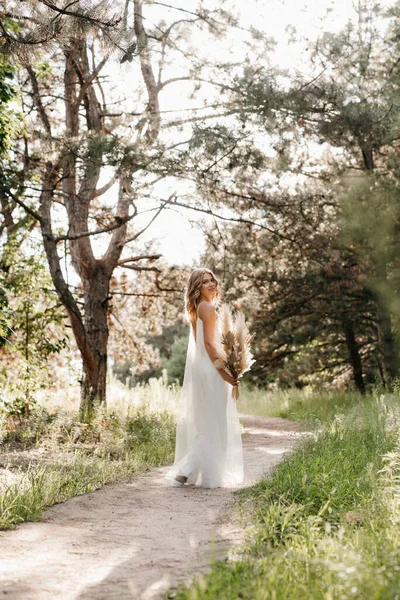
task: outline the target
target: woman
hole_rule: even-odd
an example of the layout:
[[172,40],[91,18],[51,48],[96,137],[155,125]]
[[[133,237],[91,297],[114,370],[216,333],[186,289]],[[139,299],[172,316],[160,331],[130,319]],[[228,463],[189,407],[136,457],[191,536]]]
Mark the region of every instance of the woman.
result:
[[221,369],[217,370],[213,363],[221,352],[215,305],[220,296],[217,279],[210,269],[200,268],[193,271],[188,282],[185,298],[186,310],[191,324],[189,342],[177,429],[174,465],[166,477],[175,486],[181,486],[189,482],[208,488],[235,486],[243,480],[243,457],[240,426],[235,404],[232,398],[232,386],[237,386],[238,382]]

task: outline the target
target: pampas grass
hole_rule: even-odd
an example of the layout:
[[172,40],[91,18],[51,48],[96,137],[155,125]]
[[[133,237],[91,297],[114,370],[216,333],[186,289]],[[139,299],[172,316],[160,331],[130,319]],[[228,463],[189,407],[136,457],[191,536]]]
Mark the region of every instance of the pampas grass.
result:
[[[250,345],[254,336],[250,334],[249,330],[245,322],[244,314],[238,310],[233,320],[231,310],[227,304],[223,304],[220,311],[221,346],[221,354],[223,355],[213,362],[217,369],[222,369],[231,376],[236,379],[240,378],[243,374],[249,370],[254,362]],[[235,400],[239,397],[239,390],[237,386],[234,386],[232,395]]]

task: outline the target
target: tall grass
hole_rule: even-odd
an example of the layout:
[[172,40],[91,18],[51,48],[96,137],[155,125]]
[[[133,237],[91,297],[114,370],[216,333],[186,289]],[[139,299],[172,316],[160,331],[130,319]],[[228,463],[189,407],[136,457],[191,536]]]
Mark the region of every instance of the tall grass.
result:
[[[131,388],[127,387],[114,377],[109,375],[107,386],[107,402],[108,410],[117,414],[122,418],[132,416],[138,409],[145,408],[148,412],[157,413],[166,411],[175,414],[177,409],[180,387],[174,382],[169,382],[167,373],[164,369],[162,377],[150,379],[148,383],[138,384]],[[77,413],[79,409],[80,395],[79,386],[71,385],[59,390],[56,394],[50,390],[42,390],[38,397],[39,405],[51,412],[69,407],[70,411]]]
[[[328,423],[337,415],[346,413],[350,410],[354,410],[359,404],[362,408],[372,398],[378,399],[380,394],[374,393],[366,398],[356,393],[351,393],[343,391],[320,390],[316,391],[308,390],[291,390],[270,391],[244,384],[240,389],[240,397],[238,403],[238,408],[241,412],[263,416],[280,417],[301,421],[307,423]],[[399,397],[386,395],[384,401],[395,405]]]
[[144,443],[135,450],[127,451],[124,457],[114,460],[107,456],[91,456],[78,452],[70,457],[63,456],[63,460],[69,464],[47,465],[29,465],[27,471],[21,471],[17,482],[4,487],[0,494],[0,529],[7,529],[22,521],[38,521],[46,508],[75,496],[91,492],[107,484],[123,480],[140,473],[151,467],[156,466],[170,462],[173,456],[173,440],[170,435],[167,445],[155,441]]
[[8,462],[7,468],[0,469],[0,529],[7,529],[22,521],[39,519],[45,508],[74,496],[90,492],[106,484],[126,479],[151,467],[169,463],[173,460],[175,440],[175,427],[172,412],[166,410],[165,406],[174,406],[171,400],[176,398],[176,389],[159,380],[135,390],[135,403],[132,402],[132,394],[113,399],[107,409],[99,409],[90,424],[80,422],[77,411],[61,409],[53,404],[51,413],[45,406],[37,406],[26,419],[4,414],[0,417],[3,462]]
[[[301,397],[297,393],[294,401],[286,396],[287,405],[278,413],[292,412],[293,416],[304,415],[308,421],[318,419],[319,427],[313,439],[309,438],[279,465],[270,479],[264,479],[255,486],[240,491],[237,496],[242,510],[251,514],[252,522],[240,561],[216,561],[210,574],[196,581],[192,586],[177,593],[177,600],[233,600],[237,599],[260,600],[393,600],[400,597],[400,566],[398,551],[400,543],[400,450],[397,439],[399,412],[397,408],[389,408],[393,398],[368,397],[361,402],[359,396]],[[334,404],[339,410],[335,417]]]

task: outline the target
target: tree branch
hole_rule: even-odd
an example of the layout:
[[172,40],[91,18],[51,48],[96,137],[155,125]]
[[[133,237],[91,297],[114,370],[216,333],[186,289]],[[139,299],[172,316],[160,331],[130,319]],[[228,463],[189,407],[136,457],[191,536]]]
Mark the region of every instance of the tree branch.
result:
[[42,102],[37,79],[36,74],[32,66],[28,64],[26,67],[31,82],[34,102],[38,111],[41,120],[46,131],[49,136],[52,134],[50,122]]
[[117,176],[114,176],[110,181],[101,188],[95,191],[93,197],[94,198],[96,198],[102,195],[108,191],[116,182],[117,180]]
[[156,254],[154,255],[142,255],[134,257],[127,258],[119,261],[117,266],[122,266],[130,262],[134,262],[145,259],[153,261],[158,259],[162,257],[164,255],[160,254]]
[[161,6],[189,14],[198,18],[202,20],[209,25],[210,28],[219,31],[215,24],[217,20],[209,18],[206,14],[197,13],[183,8],[178,7],[168,4],[156,1],[152,4]]
[[271,228],[256,222],[249,219],[238,218],[232,217],[226,217],[222,215],[216,213],[210,209],[200,208],[202,207],[195,207],[175,200],[173,201],[164,201],[168,204],[172,206],[177,206],[189,209],[198,212],[204,213],[214,217],[223,221],[247,224],[255,226],[267,231],[272,234],[278,237],[289,241],[293,243],[297,244],[296,240],[284,235],[282,233]]
[[101,20],[84,13],[81,13],[77,11],[70,10],[67,8],[76,2],[72,2],[64,8],[62,8],[53,3],[48,0],[38,0],[43,4],[60,15],[64,15],[69,16],[88,21],[94,24],[102,27],[113,28],[117,26],[121,21],[123,17],[115,16],[106,21]]
[[117,265],[126,241],[127,227],[126,222],[135,216],[136,216],[136,208],[134,214],[135,215],[129,217],[128,213],[131,202],[129,194],[131,186],[128,174],[120,177],[119,192],[118,198],[117,213],[119,219],[126,219],[125,223],[117,229],[113,234],[108,247],[102,259],[107,273],[108,273],[110,277],[114,269]]
[[110,294],[111,295],[133,296],[136,297],[163,297],[163,295],[162,294],[144,293],[122,292],[111,291]]
[[109,57],[110,56],[106,55],[92,73],[86,78],[84,80],[82,84],[78,95],[75,101],[75,107],[79,106],[86,94],[89,88],[102,69],[106,63]]
[[16,196],[9,190],[7,190],[7,192],[17,204],[23,208],[28,214],[35,218],[38,222],[42,223],[42,217],[35,211],[28,206],[21,200]]
[[121,264],[117,264],[118,267],[130,269],[136,271],[152,271],[160,274],[161,270],[156,267],[147,267],[135,265]]
[[61,241],[70,240],[75,240],[104,233],[107,233],[121,227],[136,216],[136,213],[127,217],[123,218],[116,216],[115,219],[116,223],[109,227],[93,231],[80,233],[81,234],[69,235],[58,236],[53,240],[57,243]]
[[147,41],[147,35],[143,23],[143,17],[142,10],[143,0],[134,0],[134,28],[138,43],[139,57],[142,75],[145,83],[149,99],[147,112],[148,118],[148,130],[145,134],[149,141],[154,141],[158,136],[160,129],[160,111],[157,85],[151,64]]
[[127,244],[139,238],[151,225],[162,211],[164,209],[167,202],[174,197],[173,193],[168,200],[164,202],[162,206],[158,209],[156,213],[152,218],[147,225],[134,235],[129,238],[126,240],[126,244]]

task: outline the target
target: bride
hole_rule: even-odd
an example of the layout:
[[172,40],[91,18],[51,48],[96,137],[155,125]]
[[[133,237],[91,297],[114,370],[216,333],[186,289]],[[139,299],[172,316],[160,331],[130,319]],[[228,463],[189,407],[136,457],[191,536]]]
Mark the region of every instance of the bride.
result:
[[220,353],[220,337],[217,325],[217,315],[215,306],[220,296],[217,279],[210,269],[200,268],[192,272],[188,281],[185,297],[186,310],[190,321],[190,334],[176,435],[175,463],[166,476],[173,486],[183,486],[187,481],[207,488],[234,486],[243,481],[243,458],[240,426],[235,403],[232,398],[232,386],[237,386],[238,382],[221,369],[217,370],[213,363]]

